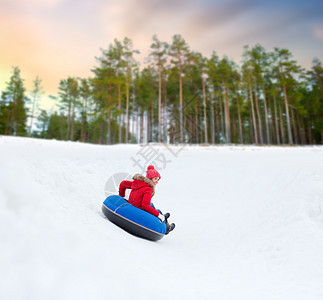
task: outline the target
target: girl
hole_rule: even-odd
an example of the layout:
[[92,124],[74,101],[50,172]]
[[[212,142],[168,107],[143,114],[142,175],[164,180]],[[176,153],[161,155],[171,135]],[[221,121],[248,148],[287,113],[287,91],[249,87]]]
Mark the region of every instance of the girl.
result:
[[131,189],[131,191],[128,202],[136,207],[137,207],[150,213],[159,218],[161,222],[165,222],[167,228],[166,233],[167,234],[175,228],[175,223],[169,224],[167,220],[171,214],[167,213],[164,216],[160,211],[155,209],[154,205],[150,202],[155,193],[155,187],[158,183],[161,177],[157,170],[151,164],[147,169],[146,173],[146,177],[140,174],[135,174],[133,178],[135,181],[127,181],[125,180],[120,183],[119,190],[119,195],[124,198],[126,189]]

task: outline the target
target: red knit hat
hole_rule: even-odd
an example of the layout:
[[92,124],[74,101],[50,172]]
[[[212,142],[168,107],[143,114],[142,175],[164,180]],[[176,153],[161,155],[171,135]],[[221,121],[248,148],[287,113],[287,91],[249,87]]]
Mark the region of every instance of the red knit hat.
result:
[[146,177],[150,179],[157,177],[159,177],[159,179],[161,179],[161,175],[159,174],[157,170],[156,171],[153,165],[149,165],[151,166],[148,166],[146,173]]

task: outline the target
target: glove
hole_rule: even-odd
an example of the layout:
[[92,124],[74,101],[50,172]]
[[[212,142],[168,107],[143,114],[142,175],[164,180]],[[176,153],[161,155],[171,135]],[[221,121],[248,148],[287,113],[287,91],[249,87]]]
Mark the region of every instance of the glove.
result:
[[158,217],[162,223],[163,222],[165,221],[165,216],[164,215],[160,213],[158,216]]

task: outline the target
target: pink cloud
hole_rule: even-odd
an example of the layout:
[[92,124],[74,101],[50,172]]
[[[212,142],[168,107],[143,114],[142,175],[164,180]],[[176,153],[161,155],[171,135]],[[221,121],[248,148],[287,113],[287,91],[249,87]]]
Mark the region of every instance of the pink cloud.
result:
[[314,37],[318,39],[319,40],[323,41],[323,26],[322,24],[318,24],[314,26],[313,26],[312,30]]

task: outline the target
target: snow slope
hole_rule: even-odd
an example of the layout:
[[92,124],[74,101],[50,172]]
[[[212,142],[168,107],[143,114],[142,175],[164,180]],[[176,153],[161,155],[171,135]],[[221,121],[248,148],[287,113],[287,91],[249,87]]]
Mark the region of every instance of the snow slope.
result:
[[[166,147],[162,145],[125,145],[105,146],[0,136],[0,299],[56,299],[225,299],[283,299],[323,299],[323,147],[275,147],[229,146],[208,147],[188,146]],[[158,242],[151,242],[130,235],[109,222],[101,212],[101,205],[106,195],[106,183],[116,174],[121,172],[133,174],[142,171],[133,161],[142,162],[153,154],[158,163],[162,176],[153,199],[155,206],[171,213],[171,220],[177,224],[175,231]]]

